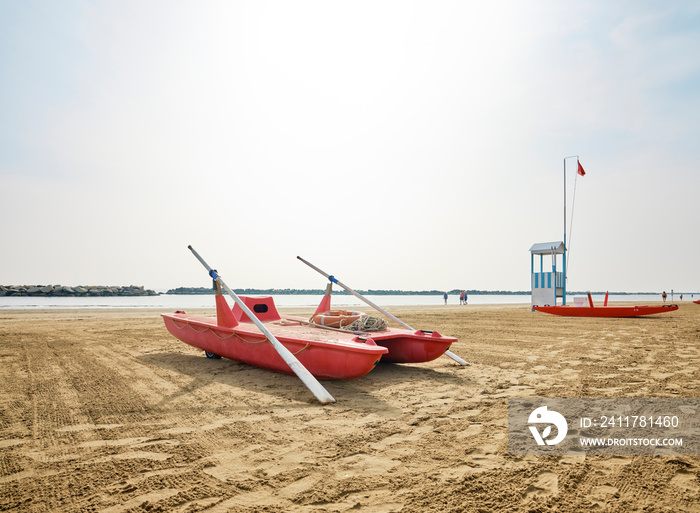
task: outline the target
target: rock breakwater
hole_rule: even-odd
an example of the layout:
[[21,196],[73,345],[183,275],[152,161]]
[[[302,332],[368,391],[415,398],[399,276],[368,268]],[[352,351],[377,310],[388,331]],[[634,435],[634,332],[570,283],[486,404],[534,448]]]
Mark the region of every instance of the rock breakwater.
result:
[[49,296],[53,297],[62,296],[76,297],[85,296],[152,296],[159,294],[151,289],[146,289],[142,286],[74,286],[52,285],[36,285],[6,286],[0,285],[0,296]]

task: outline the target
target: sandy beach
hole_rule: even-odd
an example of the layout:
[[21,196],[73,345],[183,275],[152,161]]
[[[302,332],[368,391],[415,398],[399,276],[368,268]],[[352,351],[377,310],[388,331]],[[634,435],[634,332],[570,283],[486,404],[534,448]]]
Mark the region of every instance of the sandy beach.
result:
[[296,377],[273,373],[224,359],[214,361],[170,336],[156,310],[33,310],[0,312],[0,511],[21,512],[228,512],[365,511],[369,512],[546,511],[700,511],[700,456],[508,456],[507,399],[525,397],[577,398],[700,397],[700,306],[684,301],[676,312],[639,319],[575,319],[531,312],[528,305],[391,308],[392,312],[413,326],[460,338],[450,349],[471,364],[463,368],[445,356],[425,364],[398,365],[382,364],[361,379],[323,382],[338,403],[321,406]]

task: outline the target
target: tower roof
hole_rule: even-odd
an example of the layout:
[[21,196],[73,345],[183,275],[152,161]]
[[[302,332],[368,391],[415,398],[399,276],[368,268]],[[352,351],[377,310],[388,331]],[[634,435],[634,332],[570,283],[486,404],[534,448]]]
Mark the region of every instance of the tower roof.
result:
[[557,242],[537,243],[532,246],[529,251],[533,254],[550,254],[553,252],[557,254],[561,254],[565,253],[565,246],[563,241],[555,241]]

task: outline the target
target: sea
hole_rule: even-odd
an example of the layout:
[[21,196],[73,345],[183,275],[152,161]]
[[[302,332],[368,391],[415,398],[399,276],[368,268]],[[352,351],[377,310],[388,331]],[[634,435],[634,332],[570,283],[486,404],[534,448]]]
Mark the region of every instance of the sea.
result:
[[[0,297],[0,310],[18,309],[22,310],[41,309],[156,309],[167,311],[207,308],[214,308],[214,295],[186,295],[160,294],[153,296],[68,297],[14,296]],[[442,295],[366,295],[368,299],[381,307],[402,306],[418,306],[445,305]],[[531,304],[531,294],[515,294],[471,294],[468,298],[468,304],[476,305]],[[315,308],[323,297],[319,295],[273,295],[274,303],[281,308]],[[609,302],[621,301],[643,303],[662,301],[661,294],[610,294]],[[345,308],[368,307],[365,303],[352,295],[333,295],[332,300],[333,307]],[[594,304],[603,305],[604,294],[592,294]],[[449,295],[447,305],[459,305],[459,296]],[[574,295],[567,295],[567,303],[574,305]],[[690,300],[690,293],[683,300]],[[680,301],[676,294],[674,302]],[[667,302],[671,302],[670,293]],[[233,303],[229,297],[229,304]]]

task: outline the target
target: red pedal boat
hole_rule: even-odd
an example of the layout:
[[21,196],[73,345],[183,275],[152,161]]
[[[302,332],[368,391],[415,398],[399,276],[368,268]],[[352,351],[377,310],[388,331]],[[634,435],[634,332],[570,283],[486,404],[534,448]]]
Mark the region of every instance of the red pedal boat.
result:
[[[241,296],[241,300],[251,309],[265,326],[317,379],[349,379],[364,375],[373,369],[380,359],[386,362],[403,363],[414,363],[431,361],[444,354],[456,338],[444,336],[435,331],[388,328],[380,332],[355,332],[315,325],[306,319],[297,317],[280,317],[272,297],[249,297]],[[176,338],[192,346],[204,350],[209,358],[222,357],[270,370],[291,374],[290,368],[270,344],[266,343],[266,337],[236,304],[232,310],[223,295],[216,295],[217,317],[199,317],[180,312],[162,315],[167,329]]]
[[540,312],[563,316],[579,317],[618,318],[623,318],[650,315],[674,311],[680,308],[676,305],[640,306],[607,306],[607,293],[604,306],[594,306],[590,293],[588,294],[589,306],[571,306],[567,305],[545,306],[534,306],[533,309]]
[[[181,310],[171,314],[161,314],[169,332],[178,339],[194,347],[204,350],[208,358],[226,358],[273,371],[297,374],[322,403],[335,401],[323,388],[315,385],[313,379],[302,378],[305,371],[319,379],[348,379],[366,375],[382,358],[388,362],[405,363],[428,362],[444,354],[464,366],[468,363],[447,350],[457,338],[443,336],[436,331],[414,330],[333,278],[312,319],[280,316],[271,297],[238,297],[190,245],[190,249],[214,278],[216,294],[216,318],[189,315]],[[384,319],[373,319],[360,312],[333,311],[330,307],[332,283],[337,283],[401,324],[408,329],[387,328]],[[232,310],[222,294],[222,286],[236,302]],[[352,324],[361,320],[373,323]]]
[[[360,377],[371,371],[383,356],[394,352],[390,361],[429,361],[443,354],[450,357],[462,365],[468,365],[465,361],[448,351],[449,345],[457,339],[450,337],[442,337],[439,333],[420,330],[387,330],[385,321],[378,319],[371,320],[368,316],[348,316],[362,322],[362,332],[349,330],[360,328],[344,316],[349,312],[329,310],[332,283],[341,283],[333,278],[312,320],[296,318],[281,318],[271,297],[240,297],[226,285],[220,275],[191,246],[187,247],[206,269],[214,281],[216,293],[216,318],[189,315],[181,310],[171,314],[161,314],[167,329],[173,336],[190,345],[204,350],[208,358],[226,358],[262,368],[296,375],[322,405],[336,401],[316,379],[346,379]],[[385,346],[378,345],[366,331],[375,331]],[[236,305],[231,309],[222,294],[224,289]],[[343,328],[335,328],[325,324],[326,320]],[[316,319],[320,317],[325,322],[319,326]],[[363,297],[368,304],[374,305]]]
[[555,315],[577,317],[603,317],[614,318],[633,317],[649,315],[670,312],[678,309],[678,305],[648,306],[604,306],[592,307],[588,306],[580,307],[565,305],[560,305],[556,306],[534,306],[534,310]]
[[[316,325],[301,317],[280,317],[272,297],[251,297],[241,296],[241,300],[251,309],[265,326],[317,379],[348,379],[363,376],[373,369],[379,360],[395,363],[415,363],[428,362],[442,356],[457,339],[453,337],[446,337],[435,331],[388,328],[382,331],[372,332],[349,331]],[[170,334],[189,345],[204,350],[209,358],[223,357],[250,365],[279,372],[291,373],[290,368],[270,344],[264,344],[266,337],[237,304],[231,309],[222,295],[216,295],[216,318],[195,316],[182,312],[161,315]],[[324,296],[321,305],[328,305],[328,296]]]

